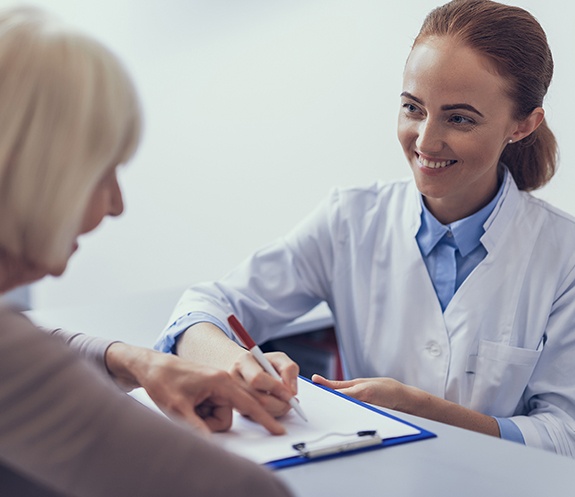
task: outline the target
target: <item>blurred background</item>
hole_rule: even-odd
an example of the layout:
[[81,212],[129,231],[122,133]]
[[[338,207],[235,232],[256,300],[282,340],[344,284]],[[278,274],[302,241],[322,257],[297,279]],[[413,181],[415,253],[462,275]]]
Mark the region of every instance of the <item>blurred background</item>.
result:
[[[140,93],[145,116],[145,133],[136,158],[120,172],[127,208],[122,218],[105,221],[98,230],[80,239],[80,246],[63,277],[45,279],[17,295],[35,309],[66,307],[118,301],[131,294],[166,291],[176,295],[191,283],[218,278],[259,247],[286,233],[323,199],[334,186],[359,185],[406,176],[410,173],[395,134],[403,65],[425,14],[440,3],[436,0],[407,0],[393,3],[375,0],[29,0],[25,3],[44,7],[64,20],[96,36],[119,55],[132,74]],[[570,145],[574,131],[575,101],[575,6],[563,0],[523,0],[512,3],[528,9],[539,19],[547,33],[556,63],[555,77],[546,102],[547,118],[559,141],[561,153],[560,168],[551,184],[535,194],[575,215],[575,153]],[[0,0],[1,7],[15,5],[12,1]]]

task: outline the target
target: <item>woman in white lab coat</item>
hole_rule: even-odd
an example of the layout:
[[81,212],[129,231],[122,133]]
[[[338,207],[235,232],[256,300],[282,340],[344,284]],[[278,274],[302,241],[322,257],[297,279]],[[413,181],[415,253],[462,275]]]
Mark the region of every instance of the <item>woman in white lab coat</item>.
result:
[[[227,338],[226,316],[233,311],[260,343],[270,338],[287,323],[325,300],[331,309],[347,381],[335,382],[314,375],[314,380],[365,401],[575,457],[575,220],[527,193],[545,184],[555,172],[556,142],[544,119],[543,101],[552,77],[553,61],[544,32],[536,20],[525,10],[485,0],[455,0],[428,14],[405,65],[397,134],[412,172],[412,179],[360,188],[336,189],[318,209],[285,237],[262,249],[219,282],[194,286],[183,295],[157,347],[225,368],[251,389],[269,411],[280,416],[289,406],[267,393],[274,384],[244,350]],[[269,356],[294,392],[297,367],[285,355]]]

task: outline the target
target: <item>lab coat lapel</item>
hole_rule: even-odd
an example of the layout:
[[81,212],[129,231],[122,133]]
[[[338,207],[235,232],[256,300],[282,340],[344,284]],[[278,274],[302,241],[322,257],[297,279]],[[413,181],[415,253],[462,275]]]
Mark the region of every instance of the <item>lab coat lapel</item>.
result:
[[[401,333],[385,333],[380,337],[374,337],[367,343],[375,343],[382,339],[381,346],[368,351],[369,361],[375,366],[384,364],[386,369],[396,372],[401,371],[401,375],[395,375],[396,379],[410,385],[417,385],[435,395],[444,396],[446,375],[449,368],[450,346],[442,311],[432,283],[415,238],[421,222],[421,206],[418,192],[413,182],[410,193],[397,207],[402,213],[400,222],[395,226],[391,248],[391,254],[386,255],[386,272],[393,283],[394,295],[391,299],[381,294],[372,304],[371,308],[378,308],[386,314],[375,313],[376,317],[388,327],[393,327]],[[413,367],[406,367],[406,360],[413,361]],[[387,285],[379,285],[383,290]],[[374,326],[374,330],[380,327]]]
[[[539,232],[538,219],[530,219],[524,214],[521,195],[513,181],[509,181],[506,187],[508,191],[485,224],[486,231],[482,238],[482,242],[488,251],[487,255],[462,284],[454,296],[444,313],[444,317],[452,352],[451,372],[447,381],[445,398],[466,405],[470,404],[474,377],[470,360],[476,357],[480,341],[496,342],[506,344],[510,342],[522,281],[528,268],[532,253],[526,249],[534,247],[533,240]],[[509,248],[521,234],[522,248],[510,253]],[[461,372],[468,372],[467,376]]]

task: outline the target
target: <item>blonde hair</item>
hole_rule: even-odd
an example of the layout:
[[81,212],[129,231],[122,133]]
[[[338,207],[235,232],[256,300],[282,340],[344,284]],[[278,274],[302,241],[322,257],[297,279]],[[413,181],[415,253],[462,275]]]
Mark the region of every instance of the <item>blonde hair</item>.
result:
[[137,95],[130,78],[119,60],[99,42],[65,27],[35,8],[17,8],[0,13],[0,249],[33,265],[48,268],[65,264],[70,254],[71,245],[79,230],[87,204],[97,183],[110,168],[127,161],[134,153],[140,138],[141,116]]

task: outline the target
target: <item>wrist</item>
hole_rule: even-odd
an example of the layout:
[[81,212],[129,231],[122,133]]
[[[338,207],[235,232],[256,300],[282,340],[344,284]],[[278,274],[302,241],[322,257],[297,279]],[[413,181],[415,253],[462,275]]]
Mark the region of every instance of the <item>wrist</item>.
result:
[[222,369],[226,369],[228,373],[232,374],[233,371],[240,370],[242,369],[242,364],[251,359],[251,355],[250,351],[238,346],[231,350],[228,357],[229,367]]
[[143,357],[146,353],[147,349],[119,342],[115,342],[108,347],[105,357],[106,366],[112,377],[123,386],[131,389],[142,386],[140,381],[142,364],[148,363]]
[[405,413],[415,415],[426,417],[424,413],[429,411],[433,398],[433,396],[422,390],[412,386],[407,386],[406,390],[401,398],[402,400],[401,405],[398,410]]

